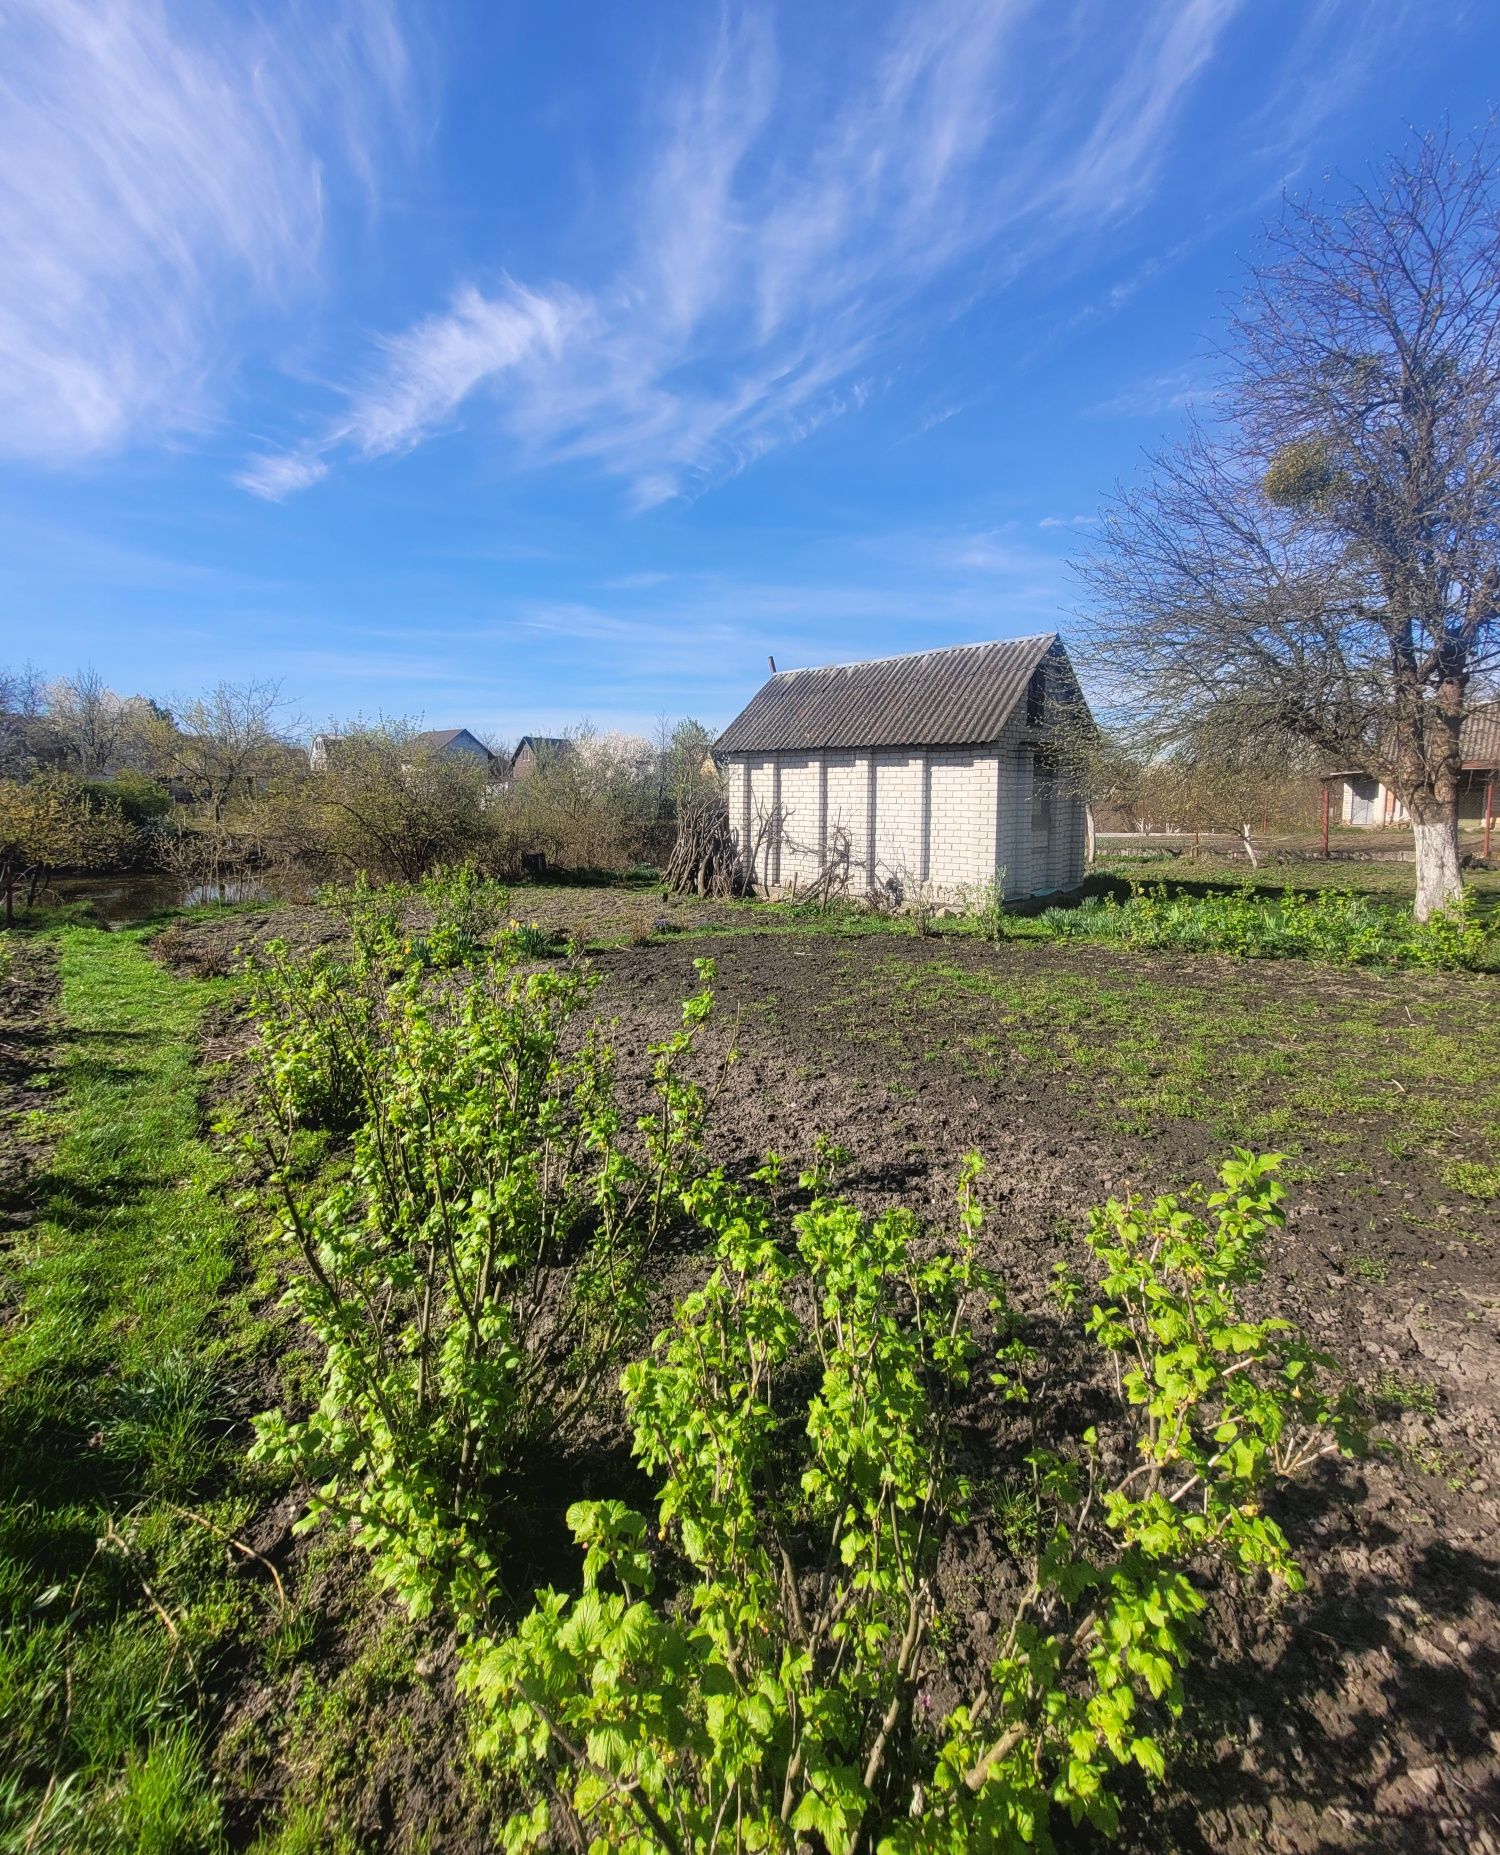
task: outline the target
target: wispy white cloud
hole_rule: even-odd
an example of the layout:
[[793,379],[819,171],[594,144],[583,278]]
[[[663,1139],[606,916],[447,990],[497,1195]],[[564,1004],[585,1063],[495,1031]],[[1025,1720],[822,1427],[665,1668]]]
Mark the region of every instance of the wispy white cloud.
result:
[[316,456],[291,452],[252,456],[234,478],[241,487],[267,500],[278,501],[295,492],[310,487],[327,474],[328,466]]
[[380,344],[380,360],[366,385],[353,391],[346,416],[317,443],[253,458],[234,478],[243,488],[274,502],[311,485],[327,474],[326,453],[345,445],[367,459],[408,450],[441,428],[477,387],[494,384],[529,361],[556,359],[568,332],[587,316],[586,307],[565,293],[545,297],[507,283],[499,294],[488,297],[470,285],[459,290],[447,310]]
[[407,332],[382,343],[383,359],[370,384],[356,393],[349,418],[337,434],[370,458],[409,448],[442,425],[475,388],[533,360],[556,360],[568,332],[586,319],[583,306],[566,295],[547,297],[508,284],[500,295],[488,298],[471,285],[458,290],[448,310],[427,318]]
[[[370,455],[409,448],[450,420],[476,391],[491,389],[516,456],[536,463],[583,462],[623,480],[636,508],[693,493],[860,406],[880,384],[882,357],[900,340],[958,312],[973,295],[1112,222],[1151,195],[1179,112],[1241,0],[1152,0],[1126,34],[1099,31],[1095,12],[1076,0],[1061,24],[1025,0],[939,0],[864,29],[821,91],[805,69],[783,67],[769,14],[755,9],[723,15],[690,71],[662,82],[646,158],[615,207],[637,234],[618,272],[521,297],[515,284],[491,294],[467,283],[443,309],[378,344],[365,378],[350,388],[350,411],[327,421],[318,453]],[[980,280],[933,291],[975,258]],[[1048,57],[1045,95],[1035,81],[1041,53]]]
[[988,575],[1011,575],[1030,572],[1049,562],[1034,549],[1001,531],[990,531],[959,537],[946,543],[940,542],[933,548],[934,564],[955,570]]
[[1227,25],[1238,10],[1242,0],[1180,0],[1131,17],[1136,48],[1108,92],[1091,130],[1076,155],[1062,166],[1051,190],[1054,198],[1088,217],[1128,211],[1142,201],[1154,181],[1167,147],[1167,132],[1182,99],[1211,58]]
[[313,10],[289,0],[237,18],[220,6],[169,0],[9,0],[0,10],[0,453],[58,462],[108,451],[138,434],[178,431],[208,417],[229,327],[247,308],[284,301],[315,272],[332,191],[344,175],[360,186],[372,183],[380,138],[403,121],[410,72],[392,0],[326,0]]
[[1206,369],[1200,366],[1190,366],[1144,378],[1092,408],[1097,415],[1108,417],[1142,418],[1161,416],[1183,411],[1214,396],[1214,383]]

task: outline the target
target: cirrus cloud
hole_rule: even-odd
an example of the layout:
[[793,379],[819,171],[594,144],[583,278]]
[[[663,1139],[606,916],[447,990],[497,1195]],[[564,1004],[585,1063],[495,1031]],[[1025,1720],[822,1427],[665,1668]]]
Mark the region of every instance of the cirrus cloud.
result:
[[332,188],[340,176],[371,185],[382,135],[406,118],[411,73],[392,0],[328,0],[314,14],[291,1],[237,18],[227,8],[149,0],[9,0],[0,10],[0,454],[60,463],[113,450],[138,436],[171,434],[208,418],[226,361],[226,331],[247,309],[282,303],[315,275]]
[[[292,455],[369,457],[410,449],[453,420],[476,394],[487,393],[513,455],[534,464],[580,463],[622,480],[633,508],[694,494],[858,407],[878,388],[887,353],[1023,270],[1125,215],[1152,191],[1177,115],[1233,18],[1241,0],[1153,0],[1126,39],[1086,28],[1091,9],[1074,0],[1062,24],[1025,0],[942,0],[914,12],[892,11],[823,93],[783,63],[771,13],[755,8],[725,15],[674,79],[658,86],[644,160],[624,181],[615,214],[636,230],[631,250],[614,274],[541,291],[459,285],[449,305],[374,343],[370,360],[318,437]],[[1045,99],[1032,94],[1039,34],[1055,66]],[[979,277],[934,307],[930,297],[967,262]]]

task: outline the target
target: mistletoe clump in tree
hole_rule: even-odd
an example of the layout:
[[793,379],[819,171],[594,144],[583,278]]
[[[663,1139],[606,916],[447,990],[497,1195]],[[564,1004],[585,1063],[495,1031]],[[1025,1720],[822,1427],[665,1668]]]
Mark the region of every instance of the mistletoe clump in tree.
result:
[[1373,182],[1328,206],[1289,200],[1234,319],[1210,420],[1154,459],[1147,481],[1116,496],[1084,572],[1095,598],[1085,648],[1150,754],[1210,741],[1226,763],[1309,745],[1328,767],[1375,774],[1398,794],[1413,822],[1419,919],[1454,904],[1462,894],[1456,819],[1464,716],[1490,699],[1500,656],[1500,206],[1492,138],[1461,148],[1444,135],[1422,138]]

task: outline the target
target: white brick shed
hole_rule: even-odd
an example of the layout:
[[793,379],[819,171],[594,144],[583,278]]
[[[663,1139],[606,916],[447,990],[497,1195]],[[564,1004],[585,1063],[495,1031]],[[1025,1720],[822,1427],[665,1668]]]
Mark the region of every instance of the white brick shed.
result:
[[1012,899],[1072,888],[1083,879],[1085,830],[1083,801],[1059,773],[1061,732],[1087,716],[1067,655],[1055,633],[845,665],[775,672],[719,739],[714,751],[723,773],[730,820],[743,854],[754,857],[756,886],[783,892],[813,883],[839,844],[848,843],[851,894],[883,889],[899,898],[920,891],[952,898],[1004,872],[1004,894]]

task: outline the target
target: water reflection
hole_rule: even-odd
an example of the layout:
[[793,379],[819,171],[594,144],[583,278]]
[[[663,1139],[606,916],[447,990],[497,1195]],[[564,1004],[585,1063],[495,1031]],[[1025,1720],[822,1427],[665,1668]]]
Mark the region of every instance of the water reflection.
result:
[[59,878],[49,885],[48,902],[68,903],[89,902],[108,926],[130,925],[175,909],[209,903],[246,903],[272,899],[272,887],[263,879],[239,878],[216,883],[188,885],[174,877],[158,874]]

